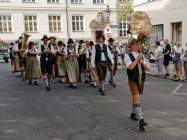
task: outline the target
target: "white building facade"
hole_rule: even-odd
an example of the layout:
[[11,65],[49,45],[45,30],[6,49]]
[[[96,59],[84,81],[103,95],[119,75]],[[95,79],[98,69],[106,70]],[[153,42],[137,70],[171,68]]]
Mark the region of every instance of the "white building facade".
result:
[[160,39],[161,38],[166,38],[170,40],[172,42],[179,42],[183,44],[187,43],[187,1],[185,0],[134,0],[134,7],[136,11],[143,11],[147,12],[151,19],[152,20],[153,28],[152,40],[155,41]]
[[[45,34],[52,34],[61,39],[67,40],[68,38],[79,39],[94,39],[93,32],[91,28],[90,29],[90,24],[93,19],[97,19],[97,13],[106,9],[108,4],[110,6],[111,14],[110,19],[110,23],[114,27],[118,27],[115,25],[119,25],[119,22],[117,20],[117,8],[118,4],[128,0],[0,0],[0,38],[5,41],[16,40],[23,32],[27,33],[31,35],[30,40],[38,40]],[[123,31],[124,27],[121,27],[121,29],[117,28],[112,28],[112,37],[117,38],[120,36],[120,30]],[[121,37],[123,35],[121,31]]]

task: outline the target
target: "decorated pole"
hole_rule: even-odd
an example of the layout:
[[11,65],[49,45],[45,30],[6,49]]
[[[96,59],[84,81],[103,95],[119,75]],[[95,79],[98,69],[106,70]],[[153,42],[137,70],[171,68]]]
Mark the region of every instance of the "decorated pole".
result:
[[[140,54],[143,58],[143,53],[142,53],[144,49],[147,50],[151,49],[150,48],[150,38],[152,30],[152,27],[151,20],[147,14],[146,12],[140,11],[136,11],[132,16],[130,22],[130,29],[132,34],[132,38],[134,35],[136,40],[137,38],[137,41],[140,45],[141,46],[140,50]],[[141,85],[141,76],[142,70],[141,72],[141,67],[142,66],[138,65],[139,71],[140,73],[139,82]]]

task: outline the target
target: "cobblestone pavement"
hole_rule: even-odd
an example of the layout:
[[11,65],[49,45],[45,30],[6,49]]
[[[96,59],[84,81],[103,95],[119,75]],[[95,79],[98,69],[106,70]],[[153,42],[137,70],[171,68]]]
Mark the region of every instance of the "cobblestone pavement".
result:
[[187,113],[186,109],[187,105],[187,83],[183,82],[173,82],[171,80],[148,76],[145,88],[145,92],[142,98],[142,104],[145,117],[151,127],[158,129],[156,131],[144,133],[140,133],[138,130],[138,124],[130,120],[129,116],[131,109],[131,97],[129,92],[125,70],[120,70],[116,76],[117,88],[112,88],[106,82],[106,90],[107,96],[103,97],[98,94],[97,89],[91,88],[87,84],[80,83],[77,90],[69,89],[68,85],[58,83],[57,79],[52,82],[52,90],[49,92],[46,91],[42,80],[39,86],[28,85],[28,82],[22,82],[20,78],[17,74],[11,74],[9,66],[6,64],[0,64],[0,140],[138,140],[187,140]]

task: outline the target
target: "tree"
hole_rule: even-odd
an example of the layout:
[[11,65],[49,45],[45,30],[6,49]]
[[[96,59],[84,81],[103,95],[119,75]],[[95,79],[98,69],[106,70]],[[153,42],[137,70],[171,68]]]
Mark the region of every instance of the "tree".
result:
[[134,10],[133,9],[132,3],[131,2],[127,2],[123,4],[120,4],[117,10],[117,16],[119,21],[123,20],[126,21],[127,20],[128,22],[131,18],[131,16]]

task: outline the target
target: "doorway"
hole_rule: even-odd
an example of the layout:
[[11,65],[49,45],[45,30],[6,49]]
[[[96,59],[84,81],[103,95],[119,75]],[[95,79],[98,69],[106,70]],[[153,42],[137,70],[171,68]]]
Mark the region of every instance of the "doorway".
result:
[[179,42],[181,43],[182,41],[182,22],[176,22],[178,23],[173,23],[171,24],[172,30],[172,41],[176,43]]

